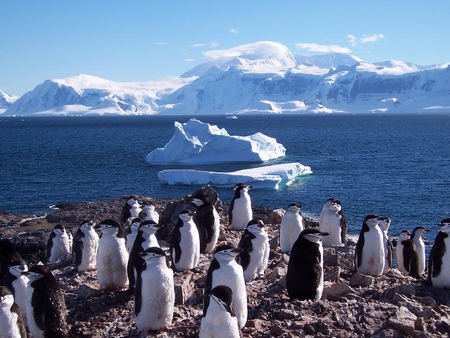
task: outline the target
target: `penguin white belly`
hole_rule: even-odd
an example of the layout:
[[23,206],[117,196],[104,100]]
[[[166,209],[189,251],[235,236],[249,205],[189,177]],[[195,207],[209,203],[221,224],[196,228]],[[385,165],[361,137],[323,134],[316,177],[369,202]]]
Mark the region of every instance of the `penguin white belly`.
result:
[[91,231],[86,233],[84,238],[82,239],[83,245],[81,262],[78,268],[79,271],[87,271],[96,269],[96,260],[98,248],[98,243],[99,239],[95,231]]
[[54,262],[65,258],[70,252],[70,246],[69,239],[67,235],[63,236],[57,236],[53,238],[53,243],[49,259],[49,262]]
[[142,245],[143,250],[147,249],[151,247],[160,247],[160,246],[155,235],[153,234],[145,238],[145,240]]
[[20,308],[23,313],[24,317],[24,324],[26,324],[26,295],[28,279],[26,276],[21,276],[21,277],[14,280],[12,284],[14,288],[14,300],[15,302]]
[[342,245],[341,236],[341,227],[340,223],[341,221],[340,216],[335,213],[328,212],[323,215],[319,227],[322,232],[327,232],[330,234],[322,239],[323,246]]
[[417,242],[416,243],[416,248],[418,255],[418,264],[419,270],[418,268],[419,274],[420,275],[421,275],[425,273],[425,267],[426,263],[425,254],[425,246],[423,241],[421,240]]
[[212,229],[212,236],[211,241],[207,244],[205,249],[205,253],[211,253],[214,249],[217,243],[219,237],[220,231],[220,217],[215,208],[213,209],[214,219],[214,223]]
[[268,263],[269,253],[270,249],[269,247],[267,234],[261,234],[252,240],[253,251],[250,254],[250,262],[247,268],[244,272],[244,277],[246,281],[250,281],[260,276],[263,276]]
[[181,271],[188,270],[196,267],[198,264],[200,256],[200,247],[199,236],[198,231],[194,223],[191,227],[184,226],[180,228],[181,238],[180,243],[181,253],[179,261],[175,264],[176,270]]
[[234,205],[232,212],[232,218],[231,229],[236,230],[244,230],[248,223],[252,218],[251,200],[249,196],[244,196],[235,200]]
[[[444,239],[444,243],[446,250],[442,258],[442,264],[441,268],[440,273],[439,275],[435,277],[431,276],[431,279],[433,287],[448,288],[450,288],[450,250],[446,249],[450,247],[450,237],[448,237]],[[431,273],[430,270],[429,273]]]
[[316,301],[320,299],[321,299],[323,292],[324,286],[324,282],[323,263],[323,247],[321,244],[319,247],[320,262],[322,262],[322,263],[319,268],[322,270],[317,288],[316,287],[316,292],[315,299]]
[[390,269],[389,263],[388,240],[388,236],[383,230],[383,241],[385,253],[385,261],[384,265],[383,274],[386,274]]
[[111,289],[124,287],[128,285],[127,267],[128,257],[128,253],[126,249],[124,238],[118,238],[115,236],[105,236],[104,234],[100,240],[103,242],[99,247],[97,258],[97,276],[101,287],[107,289]]
[[18,316],[17,314],[10,311],[10,309],[1,308],[0,311],[0,338],[21,338],[20,330],[19,329],[17,325]]
[[236,317],[232,317],[229,313],[225,311],[221,311],[217,309],[213,309],[214,304],[210,304],[207,315],[202,318],[200,330],[199,334],[199,338],[239,338],[240,334]]
[[[36,323],[34,315],[34,310],[31,301],[34,290],[32,287],[27,287],[27,293],[26,297],[27,301],[26,310],[27,320],[29,332],[30,332],[33,338],[44,338],[44,331],[39,328]],[[37,315],[41,315],[43,314],[39,314]]]
[[379,230],[372,230],[364,234],[365,237],[364,246],[362,250],[362,257],[360,265],[356,270],[360,273],[365,274],[373,276],[380,276],[383,272],[385,260],[385,256],[383,240],[382,232],[378,229]]
[[403,275],[408,275],[408,271],[404,268],[403,254],[403,250],[404,246],[398,240],[396,248],[397,263],[397,266],[400,272],[402,272]]
[[298,238],[300,234],[303,229],[302,221],[303,221],[302,217],[298,214],[293,214],[292,212],[288,212],[283,216],[280,227],[280,247],[282,252],[290,252],[294,243]]
[[146,332],[152,330],[157,330],[168,327],[172,321],[174,309],[174,303],[175,297],[174,292],[173,271],[166,267],[158,267],[150,266],[142,272],[142,290],[140,290],[142,297],[142,303],[140,312],[136,317],[136,325],[139,330]]
[[127,235],[126,238],[126,247],[128,252],[131,252],[133,246],[136,238],[137,236],[137,231],[133,231]]
[[212,281],[211,290],[216,286],[221,285],[225,285],[231,288],[233,296],[233,309],[237,318],[239,324],[239,328],[244,327],[247,320],[247,295],[243,273],[242,267],[235,261],[233,261],[226,265],[222,264],[219,269],[215,270],[212,275]]

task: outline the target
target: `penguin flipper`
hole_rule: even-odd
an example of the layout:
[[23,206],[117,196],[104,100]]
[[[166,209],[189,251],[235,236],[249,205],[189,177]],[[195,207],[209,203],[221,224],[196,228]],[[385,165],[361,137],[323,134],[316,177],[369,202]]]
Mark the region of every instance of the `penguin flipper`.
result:
[[347,241],[347,223],[345,215],[341,210],[339,213],[341,217],[340,221],[341,235],[341,240],[342,244],[345,244]]
[[234,209],[235,199],[233,199],[230,204],[228,214],[228,220],[229,220],[228,224],[229,226],[232,222],[232,210]]
[[171,252],[174,263],[178,263],[181,257],[181,248],[179,243],[180,243],[181,238],[181,234],[178,228],[175,228],[172,234],[171,245]]
[[243,251],[239,254],[238,258],[238,262],[242,267],[244,271],[245,271],[250,263],[250,254],[249,254],[252,250],[252,240],[256,237],[248,231],[246,230],[241,238],[240,243],[239,241],[238,247],[242,249]]
[[356,268],[360,266],[362,261],[362,250],[364,246],[365,240],[364,236],[364,232],[365,231],[361,230],[356,246],[355,251],[355,266]]

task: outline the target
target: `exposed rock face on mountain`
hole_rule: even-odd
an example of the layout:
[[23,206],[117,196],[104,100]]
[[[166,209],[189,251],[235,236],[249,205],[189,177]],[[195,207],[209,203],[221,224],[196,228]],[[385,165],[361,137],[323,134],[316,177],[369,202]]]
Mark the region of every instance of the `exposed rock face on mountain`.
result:
[[13,96],[6,93],[1,90],[0,91],[0,113],[2,113],[14,103],[18,98],[17,96]]
[[78,75],[70,78],[48,80],[23,96],[7,109],[6,115],[23,114],[121,114],[126,115],[149,114],[228,114],[261,113],[347,112],[354,113],[383,112],[438,112],[450,110],[450,64],[421,66],[402,61],[388,61],[369,63],[356,57],[344,54],[331,54],[308,57],[296,55],[279,43],[263,41],[239,47],[240,52],[225,58],[217,58],[199,65],[181,76],[140,83],[118,83],[87,75]]
[[[284,210],[272,210],[262,207],[254,207],[254,216],[262,219],[266,225],[271,247],[268,267],[264,277],[247,283],[248,307],[248,321],[243,330],[243,337],[301,337],[305,336],[326,337],[441,337],[450,334],[450,296],[449,291],[428,286],[425,281],[402,276],[395,268],[386,275],[377,278],[354,273],[353,258],[355,242],[351,240],[345,247],[333,247],[324,249],[325,285],[323,297],[318,302],[290,300],[285,287],[285,277],[290,255],[282,254],[278,246],[279,226]],[[137,332],[133,314],[134,299],[125,292],[106,292],[100,290],[95,271],[80,273],[75,272],[72,266],[55,266],[53,272],[64,290],[68,312],[68,322],[71,327],[69,337],[147,337]],[[0,220],[0,233],[3,237],[12,239],[27,261],[31,263],[43,259],[43,250],[51,229],[58,223],[64,224],[73,234],[83,219],[91,219],[96,222],[109,218],[118,219],[126,198],[117,198],[116,200],[99,202],[61,203],[57,212],[42,218],[28,219],[21,223],[16,215],[2,213]],[[202,254],[199,266],[195,270],[175,273],[176,306],[172,325],[166,332],[153,335],[160,337],[197,337],[202,313],[203,291],[206,273],[212,258],[212,254]],[[148,197],[140,196],[140,200],[153,201],[166,229],[158,235],[163,247],[167,245],[170,227],[179,211],[189,205],[190,197],[177,200],[156,201]],[[228,230],[226,216],[229,206],[212,193],[209,197],[222,212],[220,244],[228,243],[234,246],[239,242],[242,232]],[[314,220],[308,219],[309,224],[314,226]]]

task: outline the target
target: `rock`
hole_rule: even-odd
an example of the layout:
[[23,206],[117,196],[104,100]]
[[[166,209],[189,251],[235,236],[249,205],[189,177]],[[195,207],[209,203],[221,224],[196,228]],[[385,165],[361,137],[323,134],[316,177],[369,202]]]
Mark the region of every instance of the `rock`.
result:
[[355,294],[355,292],[348,284],[344,283],[329,283],[327,282],[324,286],[323,294],[325,299],[328,295],[335,296],[345,296],[349,294]]
[[182,305],[186,303],[186,302],[194,291],[195,290],[195,286],[193,282],[193,276],[192,272],[188,271],[183,273],[178,273],[180,272],[174,274],[175,301],[175,305]]
[[272,224],[281,224],[282,217],[284,216],[285,212],[285,210],[281,209],[274,209],[270,215],[269,223],[270,222]]
[[349,286],[354,286],[367,287],[373,285],[374,279],[374,277],[367,275],[366,275],[359,273],[355,273],[351,278],[349,284],[351,285]]
[[388,324],[392,326],[395,329],[409,336],[414,332],[415,328],[415,323],[418,317],[412,313],[405,307],[401,306],[397,311],[394,316],[390,317],[388,320]]

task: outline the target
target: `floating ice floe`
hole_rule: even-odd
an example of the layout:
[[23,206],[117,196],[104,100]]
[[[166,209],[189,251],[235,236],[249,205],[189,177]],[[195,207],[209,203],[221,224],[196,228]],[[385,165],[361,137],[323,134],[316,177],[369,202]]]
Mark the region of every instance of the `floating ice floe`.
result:
[[149,153],[146,157],[146,161],[152,164],[167,164],[171,163],[184,164],[205,164],[222,163],[245,162],[262,162],[285,156],[286,148],[275,139],[258,132],[249,136],[230,136],[226,130],[219,128],[215,125],[204,123],[196,119],[191,119],[186,123],[174,122],[175,132],[170,141],[162,148],[158,148]]
[[169,169],[158,172],[158,177],[161,182],[171,185],[204,185],[208,184],[214,186],[224,186],[231,187],[238,183],[243,183],[251,185],[255,188],[277,189],[290,184],[300,177],[312,174],[311,168],[302,164],[297,162],[274,165],[264,166],[257,168],[247,169],[230,172],[218,172],[189,169]]

